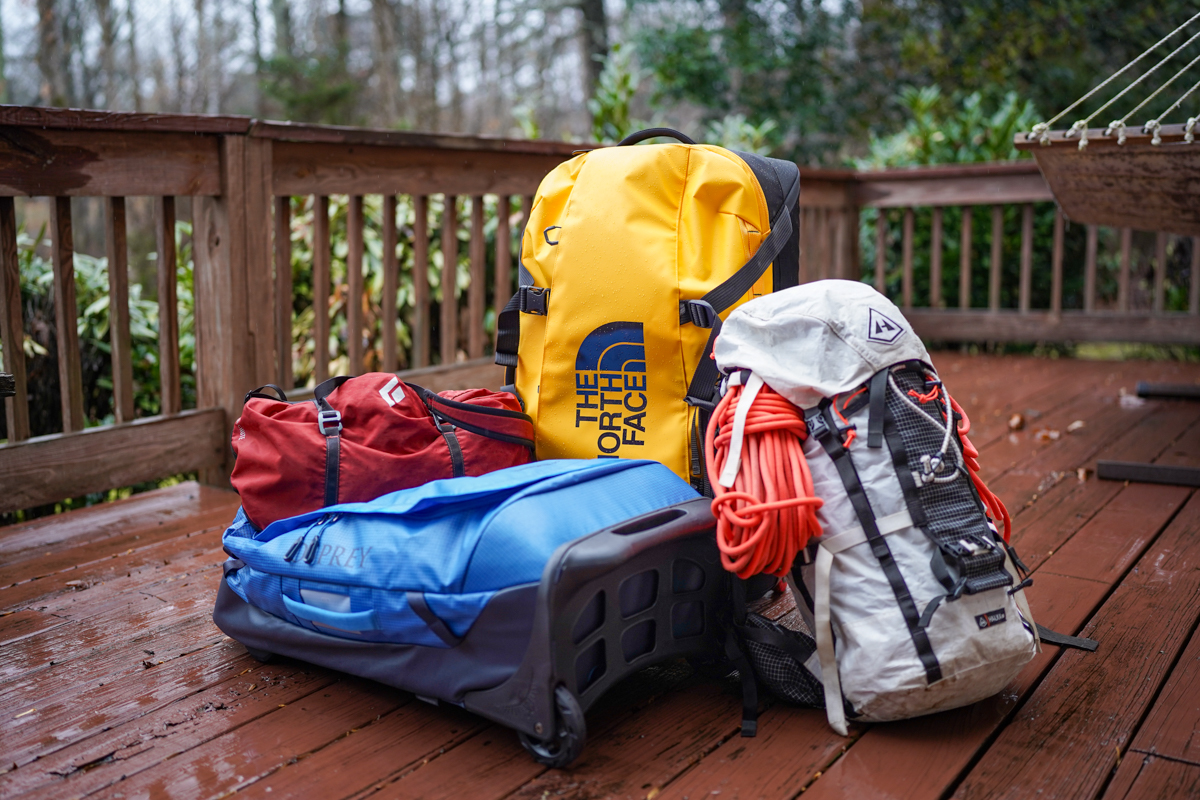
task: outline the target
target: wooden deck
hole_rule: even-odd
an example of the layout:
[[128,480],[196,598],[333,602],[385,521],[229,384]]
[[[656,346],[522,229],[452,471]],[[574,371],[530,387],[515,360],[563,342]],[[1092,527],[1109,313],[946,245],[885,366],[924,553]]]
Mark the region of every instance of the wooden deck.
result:
[[[514,734],[453,708],[428,706],[409,694],[298,663],[259,664],[213,626],[210,613],[221,569],[220,533],[237,508],[237,495],[189,484],[0,531],[0,797],[285,797],[512,798],[815,798],[1196,798],[1200,788],[1200,496],[1186,488],[1102,482],[1086,471],[1098,457],[1200,466],[1200,403],[1120,401],[1138,379],[1200,383],[1200,365],[942,356],[935,358],[949,387],[971,415],[987,478],[1015,515],[1014,543],[1036,574],[1029,600],[1040,623],[1100,640],[1094,655],[1047,648],[1003,694],[972,707],[908,722],[853,728],[849,739],[831,733],[821,712],[774,704],[763,712],[757,739],[740,739],[738,687],[695,675],[685,663],[647,670],[613,690],[588,716],[589,742],[582,758],[568,771],[545,770],[523,752]],[[1009,434],[1010,414],[1024,413],[1026,429]],[[773,613],[791,613],[781,598]]]

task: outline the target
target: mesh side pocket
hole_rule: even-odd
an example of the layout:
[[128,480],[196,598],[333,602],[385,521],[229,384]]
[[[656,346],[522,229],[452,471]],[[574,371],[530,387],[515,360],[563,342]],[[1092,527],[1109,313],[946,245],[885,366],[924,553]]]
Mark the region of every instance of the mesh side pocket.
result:
[[806,633],[785,628],[757,614],[751,613],[747,615],[746,625],[749,629],[765,632],[768,638],[779,639],[780,646],[744,637],[744,649],[760,684],[774,695],[787,702],[805,707],[824,708],[824,691],[821,682],[804,666],[804,662],[815,652],[816,647],[814,639]]

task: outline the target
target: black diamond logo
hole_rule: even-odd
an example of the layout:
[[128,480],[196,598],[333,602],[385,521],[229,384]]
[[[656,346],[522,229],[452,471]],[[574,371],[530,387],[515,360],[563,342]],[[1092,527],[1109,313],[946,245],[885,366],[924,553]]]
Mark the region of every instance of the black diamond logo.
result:
[[872,308],[869,310],[868,333],[868,339],[875,342],[889,344],[895,341],[904,331],[900,325],[880,312]]

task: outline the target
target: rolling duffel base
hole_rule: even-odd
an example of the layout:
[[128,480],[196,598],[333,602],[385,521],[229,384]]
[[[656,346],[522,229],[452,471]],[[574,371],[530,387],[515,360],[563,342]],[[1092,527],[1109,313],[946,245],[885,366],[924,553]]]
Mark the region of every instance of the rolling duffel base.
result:
[[[219,627],[258,658],[281,655],[359,675],[427,697],[452,703],[517,731],[524,746],[540,763],[564,767],[579,755],[587,738],[583,713],[613,684],[646,666],[681,657],[723,655],[719,615],[728,599],[728,576],[720,566],[708,500],[699,498],[634,518],[559,546],[545,566],[540,583],[518,586],[496,593],[458,645],[448,648],[355,641],[296,626],[246,603],[222,581],[213,617]],[[241,565],[235,558],[226,563],[226,575]]]

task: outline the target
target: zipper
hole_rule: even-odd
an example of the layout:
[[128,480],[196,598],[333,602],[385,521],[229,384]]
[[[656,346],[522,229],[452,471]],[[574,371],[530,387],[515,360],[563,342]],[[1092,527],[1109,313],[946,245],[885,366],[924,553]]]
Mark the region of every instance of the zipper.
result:
[[284,557],[285,562],[292,562],[303,547],[309,533],[317,529],[316,537],[310,545],[304,556],[305,563],[311,564],[320,541],[321,533],[321,527],[338,519],[339,515],[335,514],[325,514],[306,529],[302,535],[291,545]]

